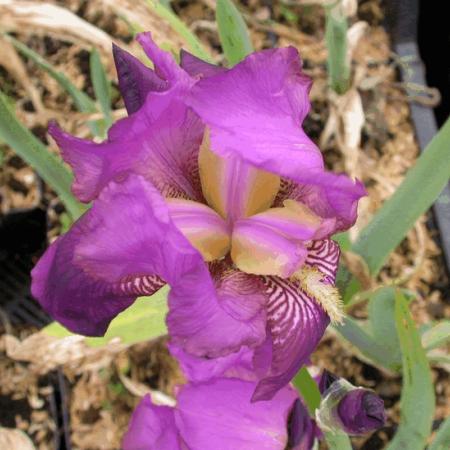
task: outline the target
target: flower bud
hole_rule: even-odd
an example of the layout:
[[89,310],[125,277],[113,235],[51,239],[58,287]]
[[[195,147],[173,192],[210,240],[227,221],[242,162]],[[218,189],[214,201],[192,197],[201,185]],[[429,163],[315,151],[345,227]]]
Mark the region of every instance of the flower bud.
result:
[[323,396],[320,407],[316,414],[317,421],[320,427],[324,431],[330,431],[335,433],[342,432],[352,435],[357,435],[366,433],[379,428],[384,425],[386,418],[383,400],[371,390],[353,386],[353,385],[342,378],[332,381],[334,378],[327,373],[321,376],[318,383]]

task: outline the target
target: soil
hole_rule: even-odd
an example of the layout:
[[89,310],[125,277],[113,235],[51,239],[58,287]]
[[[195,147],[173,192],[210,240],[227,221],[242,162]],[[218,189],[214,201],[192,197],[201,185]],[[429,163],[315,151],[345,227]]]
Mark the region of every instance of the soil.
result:
[[[163,338],[153,342],[137,344],[112,354],[101,367],[82,361],[60,369],[59,378],[57,369],[45,374],[32,370],[28,364],[6,356],[6,333],[22,339],[35,332],[38,328],[12,321],[0,300],[0,329],[4,331],[0,338],[0,426],[19,428],[28,434],[38,449],[53,449],[65,413],[70,423],[70,440],[72,448],[82,450],[118,449],[130,415],[142,392],[149,389],[171,395],[176,384],[183,381],[176,364],[168,355]],[[354,233],[361,229],[401,182],[408,169],[414,164],[419,152],[409,112],[409,99],[397,74],[401,62],[392,51],[388,35],[383,27],[384,11],[380,0],[364,0],[359,2],[357,17],[352,22],[363,20],[369,23],[352,56],[353,86],[361,96],[365,119],[357,156],[343,153],[334,133],[322,148],[328,167],[336,171],[354,170],[366,185],[369,195],[362,203]],[[319,143],[332,108],[327,86],[323,9],[319,6],[285,1],[248,0],[239,3],[250,27],[252,41],[256,49],[292,45],[300,50],[306,72],[313,79],[312,110],[304,125],[307,133]],[[449,283],[432,214],[422,217],[390,258],[375,282],[379,284],[396,282],[418,294],[411,308],[418,325],[450,316]],[[85,114],[77,113],[71,100],[51,77],[31,62],[19,57],[38,96],[32,101],[27,80],[17,79],[0,60],[0,88],[15,102],[17,115],[35,135],[57,152],[56,146],[46,134],[48,120],[55,117],[66,130],[81,137],[89,136]],[[399,422],[400,377],[390,375],[361,361],[349,346],[330,332],[324,338],[312,358],[313,365],[327,369],[355,384],[375,389],[385,402],[388,414],[387,426],[372,435],[353,439],[354,448],[368,450],[382,449],[392,437]],[[61,203],[49,187],[44,185],[34,171],[8,148],[0,143],[0,211],[4,217],[14,211],[37,207],[47,211],[47,237],[50,242],[67,228],[67,216]],[[92,96],[93,90],[89,72],[89,35],[84,41],[59,34],[35,25],[25,29],[18,27],[11,29],[15,37],[39,53],[70,78],[74,84]],[[68,9],[137,53],[130,29],[120,12],[120,7],[129,8],[128,0],[113,2],[106,0],[63,0],[53,2]],[[214,0],[172,1],[172,8],[198,36],[219,64],[223,63],[213,9]],[[448,368],[435,366],[432,370],[437,398],[435,428],[449,413],[450,386]],[[179,48],[180,40],[169,28],[161,25],[156,36],[158,43]],[[160,23],[145,6],[144,0],[135,0],[132,8],[141,14],[139,24]],[[117,95],[117,85],[111,55],[102,49],[102,57]],[[123,102],[115,95],[114,107],[116,118],[124,115]],[[362,320],[366,317],[365,305],[360,305],[351,313]],[[32,257],[35,262],[39,252],[35,252]]]

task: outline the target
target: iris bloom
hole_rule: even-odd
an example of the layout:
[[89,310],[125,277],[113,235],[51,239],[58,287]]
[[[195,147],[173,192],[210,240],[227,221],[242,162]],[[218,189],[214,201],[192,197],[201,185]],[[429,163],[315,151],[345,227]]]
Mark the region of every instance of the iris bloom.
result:
[[250,398],[255,387],[253,383],[235,379],[216,378],[213,383],[189,384],[182,386],[177,396],[177,403],[175,407],[159,406],[153,404],[149,395],[145,396],[134,412],[129,425],[129,429],[123,440],[123,450],[201,450],[205,449],[238,450],[283,450],[287,448],[294,450],[312,450],[317,431],[313,420],[309,418],[308,413],[295,390],[289,387],[282,388],[271,401],[251,403]]
[[173,349],[204,362],[215,358],[217,375],[245,352],[259,378],[253,400],[269,399],[292,378],[317,345],[331,319],[341,320],[340,300],[334,285],[339,255],[338,245],[330,239],[333,233],[347,229],[355,222],[357,201],[366,192],[360,183],[326,171],[320,151],[300,127],[310,108],[308,96],[311,81],[302,73],[300,57],[293,47],[255,52],[230,70],[212,66],[185,52],[181,54],[181,68],[170,55],[157,48],[148,33],[137,38],[154,64],[154,71],[141,64],[136,58],[116,47],[114,53],[120,87],[130,116],[117,122],[109,131],[107,141],[100,143],[75,138],[51,124],[50,131],[75,175],[72,192],[82,201],[93,204],[68,232],[51,245],[33,271],[32,292],[50,314],[74,332],[90,335],[103,335],[110,321],[139,296],[150,295],[167,283],[171,286],[167,323]]

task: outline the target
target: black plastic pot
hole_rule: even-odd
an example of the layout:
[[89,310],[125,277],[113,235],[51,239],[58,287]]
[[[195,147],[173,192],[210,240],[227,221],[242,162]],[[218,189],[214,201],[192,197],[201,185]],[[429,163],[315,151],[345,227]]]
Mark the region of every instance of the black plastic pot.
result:
[[[413,83],[422,86],[427,86],[426,73],[426,68],[421,58],[418,42],[419,18],[419,10],[429,12],[433,7],[435,23],[428,22],[434,28],[426,30],[427,22],[422,19],[421,26],[421,35],[425,38],[427,30],[433,36],[434,48],[430,48],[424,40],[422,47],[425,51],[433,51],[438,54],[442,53],[442,66],[432,68],[434,72],[442,70],[448,78],[448,56],[449,51],[448,42],[448,25],[443,23],[443,28],[439,26],[440,18],[447,18],[444,12],[439,10],[438,5],[432,3],[427,5],[424,0],[420,4],[418,0],[390,0],[387,5],[387,25],[393,40],[394,49],[399,57],[407,59],[409,65],[401,68],[401,74],[404,81]],[[450,185],[448,183],[433,206],[433,210],[448,271],[450,271]],[[435,114],[432,108],[419,103],[413,102],[410,106],[417,139],[421,151],[425,150],[426,146],[438,131]],[[440,85],[443,101],[441,108],[437,111],[440,121],[448,116],[448,91],[450,86]],[[406,86],[407,93],[412,96],[416,93]],[[438,37],[446,34],[447,38],[440,42]],[[428,61],[436,61],[433,57]],[[426,40],[431,38],[427,35]]]

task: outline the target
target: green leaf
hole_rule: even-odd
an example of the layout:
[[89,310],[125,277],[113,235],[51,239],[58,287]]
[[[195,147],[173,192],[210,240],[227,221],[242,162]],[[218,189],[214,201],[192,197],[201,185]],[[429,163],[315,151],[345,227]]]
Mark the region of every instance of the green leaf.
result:
[[95,95],[99,103],[105,118],[105,132],[112,125],[111,103],[111,85],[107,77],[106,71],[101,61],[99,52],[95,48],[91,50],[90,57],[90,73]]
[[350,439],[348,435],[329,432],[325,432],[324,435],[329,448],[329,450],[352,450],[352,447]]
[[0,139],[6,143],[16,153],[35,169],[42,178],[54,189],[74,220],[83,213],[86,207],[78,202],[73,196],[70,188],[72,179],[71,174],[60,159],[49,151],[27,128],[20,123],[9,107],[6,98],[0,90]]
[[359,350],[363,356],[376,365],[379,365],[385,367],[390,370],[398,370],[398,365],[395,361],[391,361],[390,357],[383,346],[375,340],[371,334],[363,329],[362,325],[358,325],[358,321],[349,317],[345,317],[342,325],[335,325],[333,326],[338,333],[347,340]]
[[401,417],[398,429],[387,450],[423,450],[431,430],[434,412],[435,402],[434,392],[430,369],[425,352],[421,345],[420,337],[410,313],[406,297],[399,290],[396,295],[395,316],[398,334],[403,357],[403,385],[401,397]]
[[315,411],[319,407],[321,399],[321,395],[317,384],[311,376],[305,366],[301,368],[292,381],[294,385],[300,393],[306,404],[308,408],[310,415],[314,417]]
[[371,334],[374,339],[384,350],[385,357],[383,361],[385,366],[394,369],[400,369],[402,363],[400,347],[396,326],[395,317],[395,297],[396,293],[394,288],[390,287],[383,287],[375,292],[370,298],[368,308],[369,320],[371,327]]
[[412,169],[410,169],[402,183],[392,196],[377,212],[369,224],[361,233],[354,245],[352,250],[360,255],[365,259],[372,274],[376,275],[386,260],[389,254],[394,250],[421,215],[432,205],[448,181],[450,174],[450,153],[449,149],[450,135],[450,118],[445,123],[423,152]]
[[235,65],[253,51],[247,27],[241,14],[231,0],[218,0],[216,8],[216,19],[218,26],[219,36],[224,53],[230,66]]
[[448,450],[450,447],[450,417],[447,417],[443,423],[440,426],[433,441],[427,450]]
[[450,320],[444,320],[439,322],[426,331],[422,335],[422,344],[427,351],[437,348],[441,346],[450,340]]
[[188,45],[191,52],[196,56],[208,62],[213,63],[212,57],[200,41],[180,19],[168,8],[158,1],[154,0],[147,0],[147,4],[159,17],[168,22],[171,27],[185,40]]
[[[161,289],[151,297],[142,297],[137,299],[134,304],[117,316],[111,323],[106,333],[103,337],[93,338],[86,338],[86,343],[91,346],[100,346],[105,345],[110,342],[112,338],[120,338],[121,342],[125,344],[131,344],[139,342],[151,340],[166,334],[167,330],[165,322],[165,318],[168,309],[167,304],[168,287]],[[51,336],[60,337],[60,338],[74,335],[56,321],[44,328],[44,332]]]
[[[62,89],[66,91],[72,99],[76,107],[80,112],[87,113],[94,113],[98,111],[95,103],[89,96],[79,89],[67,78],[65,74],[57,70],[49,63],[37,53],[16,39],[9,35],[3,35],[18,51],[31,60],[58,82]],[[103,134],[102,126],[94,121],[89,121],[88,124],[91,131],[95,136],[102,136]]]
[[347,59],[347,35],[348,25],[347,18],[339,0],[331,6],[325,7],[326,15],[326,19],[325,40],[328,51],[327,63],[330,85],[333,90],[339,94],[343,94],[348,90],[350,83],[350,68]]

